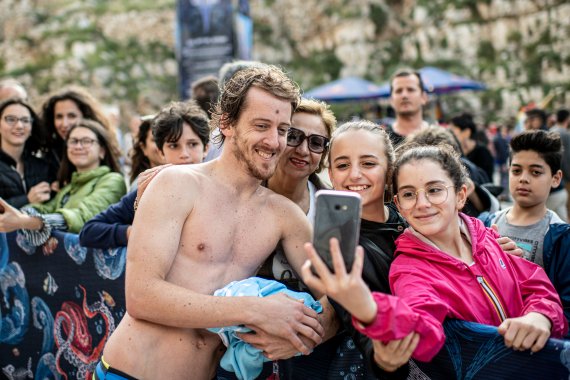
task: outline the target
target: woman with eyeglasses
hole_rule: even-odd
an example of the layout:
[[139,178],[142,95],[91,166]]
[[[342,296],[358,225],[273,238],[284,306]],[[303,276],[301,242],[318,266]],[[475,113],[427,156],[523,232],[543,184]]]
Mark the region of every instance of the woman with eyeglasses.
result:
[[50,236],[53,229],[62,230],[75,233],[79,233],[84,223],[120,199],[126,193],[126,186],[118,164],[117,158],[111,148],[108,131],[95,121],[84,119],[70,127],[66,141],[66,154],[63,158],[58,176],[60,190],[55,197],[45,204],[32,204],[19,210],[0,199],[0,207],[4,209],[0,217],[0,232],[10,232],[20,228],[29,245],[38,246],[46,242]]
[[42,156],[45,152],[44,146],[45,142],[45,132],[41,123],[33,109],[26,101],[16,98],[11,98],[0,104],[0,196],[11,205],[18,208],[30,203],[42,203],[49,200],[51,196],[50,183],[55,180],[56,176],[55,170],[50,170],[49,164]]
[[[379,292],[371,292],[362,278],[363,262],[363,248],[357,249],[355,262],[350,273],[346,272],[337,241],[330,241],[336,271],[333,275],[308,243],[306,247],[310,259],[302,269],[303,278],[308,285],[330,296],[352,314],[354,328],[372,339],[383,341],[401,339],[412,333],[419,334],[419,342],[412,355],[418,361],[430,361],[442,347],[445,341],[443,323],[446,317],[497,326],[506,346],[518,350],[529,350],[536,352],[543,348],[550,336],[559,338],[565,335],[568,327],[558,295],[542,268],[521,258],[505,253],[497,241],[497,234],[479,221],[460,212],[467,199],[467,173],[457,152],[447,145],[437,146],[415,146],[411,144],[401,152],[394,166],[393,185],[396,206],[411,226],[398,238],[389,277],[394,296]],[[311,273],[310,265],[315,268],[319,278]]]
[[104,113],[101,105],[86,89],[76,86],[70,86],[57,91],[50,95],[44,103],[42,107],[42,119],[48,134],[47,136],[48,146],[52,149],[50,157],[52,164],[59,168],[59,165],[65,155],[65,144],[70,128],[78,123],[81,119],[88,119],[96,121],[108,132],[109,140],[109,148],[117,158],[121,156],[117,138],[117,131],[112,127]]
[[[275,172],[270,179],[266,182],[266,186],[273,191],[286,197],[298,205],[312,222],[314,218],[315,209],[314,204],[316,191],[326,187],[317,175],[324,167],[330,137],[336,125],[336,118],[326,103],[311,99],[302,99],[292,118],[292,123],[287,136],[287,146],[281,156]],[[281,281],[289,282],[300,290],[301,284],[294,274],[281,251],[277,250],[265,263],[260,271],[261,275]]]

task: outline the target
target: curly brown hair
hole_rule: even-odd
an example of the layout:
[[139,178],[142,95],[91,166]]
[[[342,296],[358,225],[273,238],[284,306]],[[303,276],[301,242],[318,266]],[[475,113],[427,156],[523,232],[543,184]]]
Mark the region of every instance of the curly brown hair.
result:
[[[298,85],[294,82],[277,66],[263,64],[259,66],[247,67],[235,73],[225,85],[212,115],[211,126],[212,130],[218,128],[222,130],[237,123],[242,111],[246,106],[246,97],[250,88],[256,87],[261,89],[276,97],[290,102],[292,107],[292,113],[295,111],[300,101],[300,90]],[[225,137],[221,132],[216,138],[215,143],[221,145],[224,143]]]

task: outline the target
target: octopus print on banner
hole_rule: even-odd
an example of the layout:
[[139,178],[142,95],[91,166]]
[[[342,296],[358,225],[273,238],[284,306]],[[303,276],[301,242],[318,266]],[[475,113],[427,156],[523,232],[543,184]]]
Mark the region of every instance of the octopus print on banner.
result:
[[125,312],[124,276],[127,249],[93,250],[80,246],[77,234],[55,232],[45,245],[34,249],[25,240],[20,233],[0,234],[0,379],[90,379],[96,364],[100,358],[104,345]]

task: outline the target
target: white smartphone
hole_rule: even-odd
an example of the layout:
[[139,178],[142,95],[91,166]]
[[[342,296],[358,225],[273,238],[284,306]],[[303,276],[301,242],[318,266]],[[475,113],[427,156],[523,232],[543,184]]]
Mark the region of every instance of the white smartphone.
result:
[[334,271],[332,259],[330,252],[330,239],[334,237],[338,239],[347,272],[351,271],[354,260],[355,251],[359,238],[361,214],[361,198],[359,194],[353,192],[329,190],[321,190],[316,193],[316,210],[314,228],[313,244],[316,250],[319,255],[327,265],[331,271]]

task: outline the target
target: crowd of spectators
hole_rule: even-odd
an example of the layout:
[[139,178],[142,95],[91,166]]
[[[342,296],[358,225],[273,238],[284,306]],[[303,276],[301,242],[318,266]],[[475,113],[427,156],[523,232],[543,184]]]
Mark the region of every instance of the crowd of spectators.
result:
[[[357,365],[359,376],[405,378],[409,372],[408,359],[430,360],[443,344],[442,320],[451,317],[498,325],[508,347],[539,350],[551,333],[558,337],[566,336],[568,315],[562,316],[570,303],[567,264],[556,241],[568,241],[570,206],[570,113],[566,108],[555,111],[550,125],[547,111],[533,108],[525,112],[522,132],[512,123],[482,125],[468,112],[450,116],[447,121],[435,125],[424,119],[423,110],[428,98],[419,72],[403,68],[391,80],[391,105],[396,117],[391,125],[379,125],[365,120],[348,122],[336,128],[337,121],[328,104],[314,99],[302,99],[292,116],[285,147],[273,174],[261,185],[295,203],[313,223],[316,190],[330,188],[361,193],[363,201],[362,230],[359,239],[364,249],[356,263],[361,264],[358,287],[338,288],[312,252],[307,252],[320,277],[305,269],[302,276],[291,267],[279,245],[266,260],[257,275],[281,282],[296,291],[318,290],[333,299],[332,305],[339,318],[327,327],[334,329],[327,342],[318,346],[312,355],[280,361],[283,370],[291,376],[301,369],[317,379],[325,362],[328,367],[347,342],[356,342],[357,354],[344,352]],[[261,62],[236,62],[223,66],[219,79],[211,75],[192,83],[190,100],[168,104],[154,114],[134,118],[128,145],[103,105],[85,87],[69,86],[49,94],[36,111],[22,85],[13,79],[0,80],[0,232],[19,231],[30,246],[39,247],[46,243],[55,230],[78,234],[82,246],[103,249],[128,246],[138,201],[153,178],[166,166],[196,164],[218,159],[224,147],[224,137],[219,128],[210,128],[211,117],[225,117],[215,113],[220,92],[237,71],[265,67]],[[480,252],[467,253],[480,237],[510,271],[508,276],[493,279],[497,293],[504,291],[522,302],[507,303],[506,315],[479,317],[486,312],[462,301],[450,299],[443,289],[433,287],[428,301],[416,287],[429,285],[410,281],[406,258],[425,266],[425,260],[415,250],[437,250],[437,255],[450,255],[471,266],[479,260]],[[459,223],[456,233],[445,237],[460,243],[451,248],[441,238],[443,233],[429,228],[410,210],[420,209],[420,202],[446,205],[450,198],[454,203],[445,227]],[[541,301],[532,299],[522,276],[536,277]],[[402,323],[387,330],[375,314],[378,309]],[[530,338],[513,344],[511,320]],[[437,265],[431,269],[436,276],[459,276],[457,272],[442,270]],[[419,183],[422,171],[435,177],[434,182]],[[275,365],[266,365],[261,376],[275,373]],[[233,376],[221,368],[218,375],[221,380]],[[405,325],[410,319],[419,318],[423,323]],[[253,345],[260,345],[252,336],[243,338]],[[355,306],[354,294],[362,295],[362,302]],[[468,293],[459,281],[456,291]],[[412,182],[407,191],[397,185]],[[449,308],[465,311],[445,314]]]

